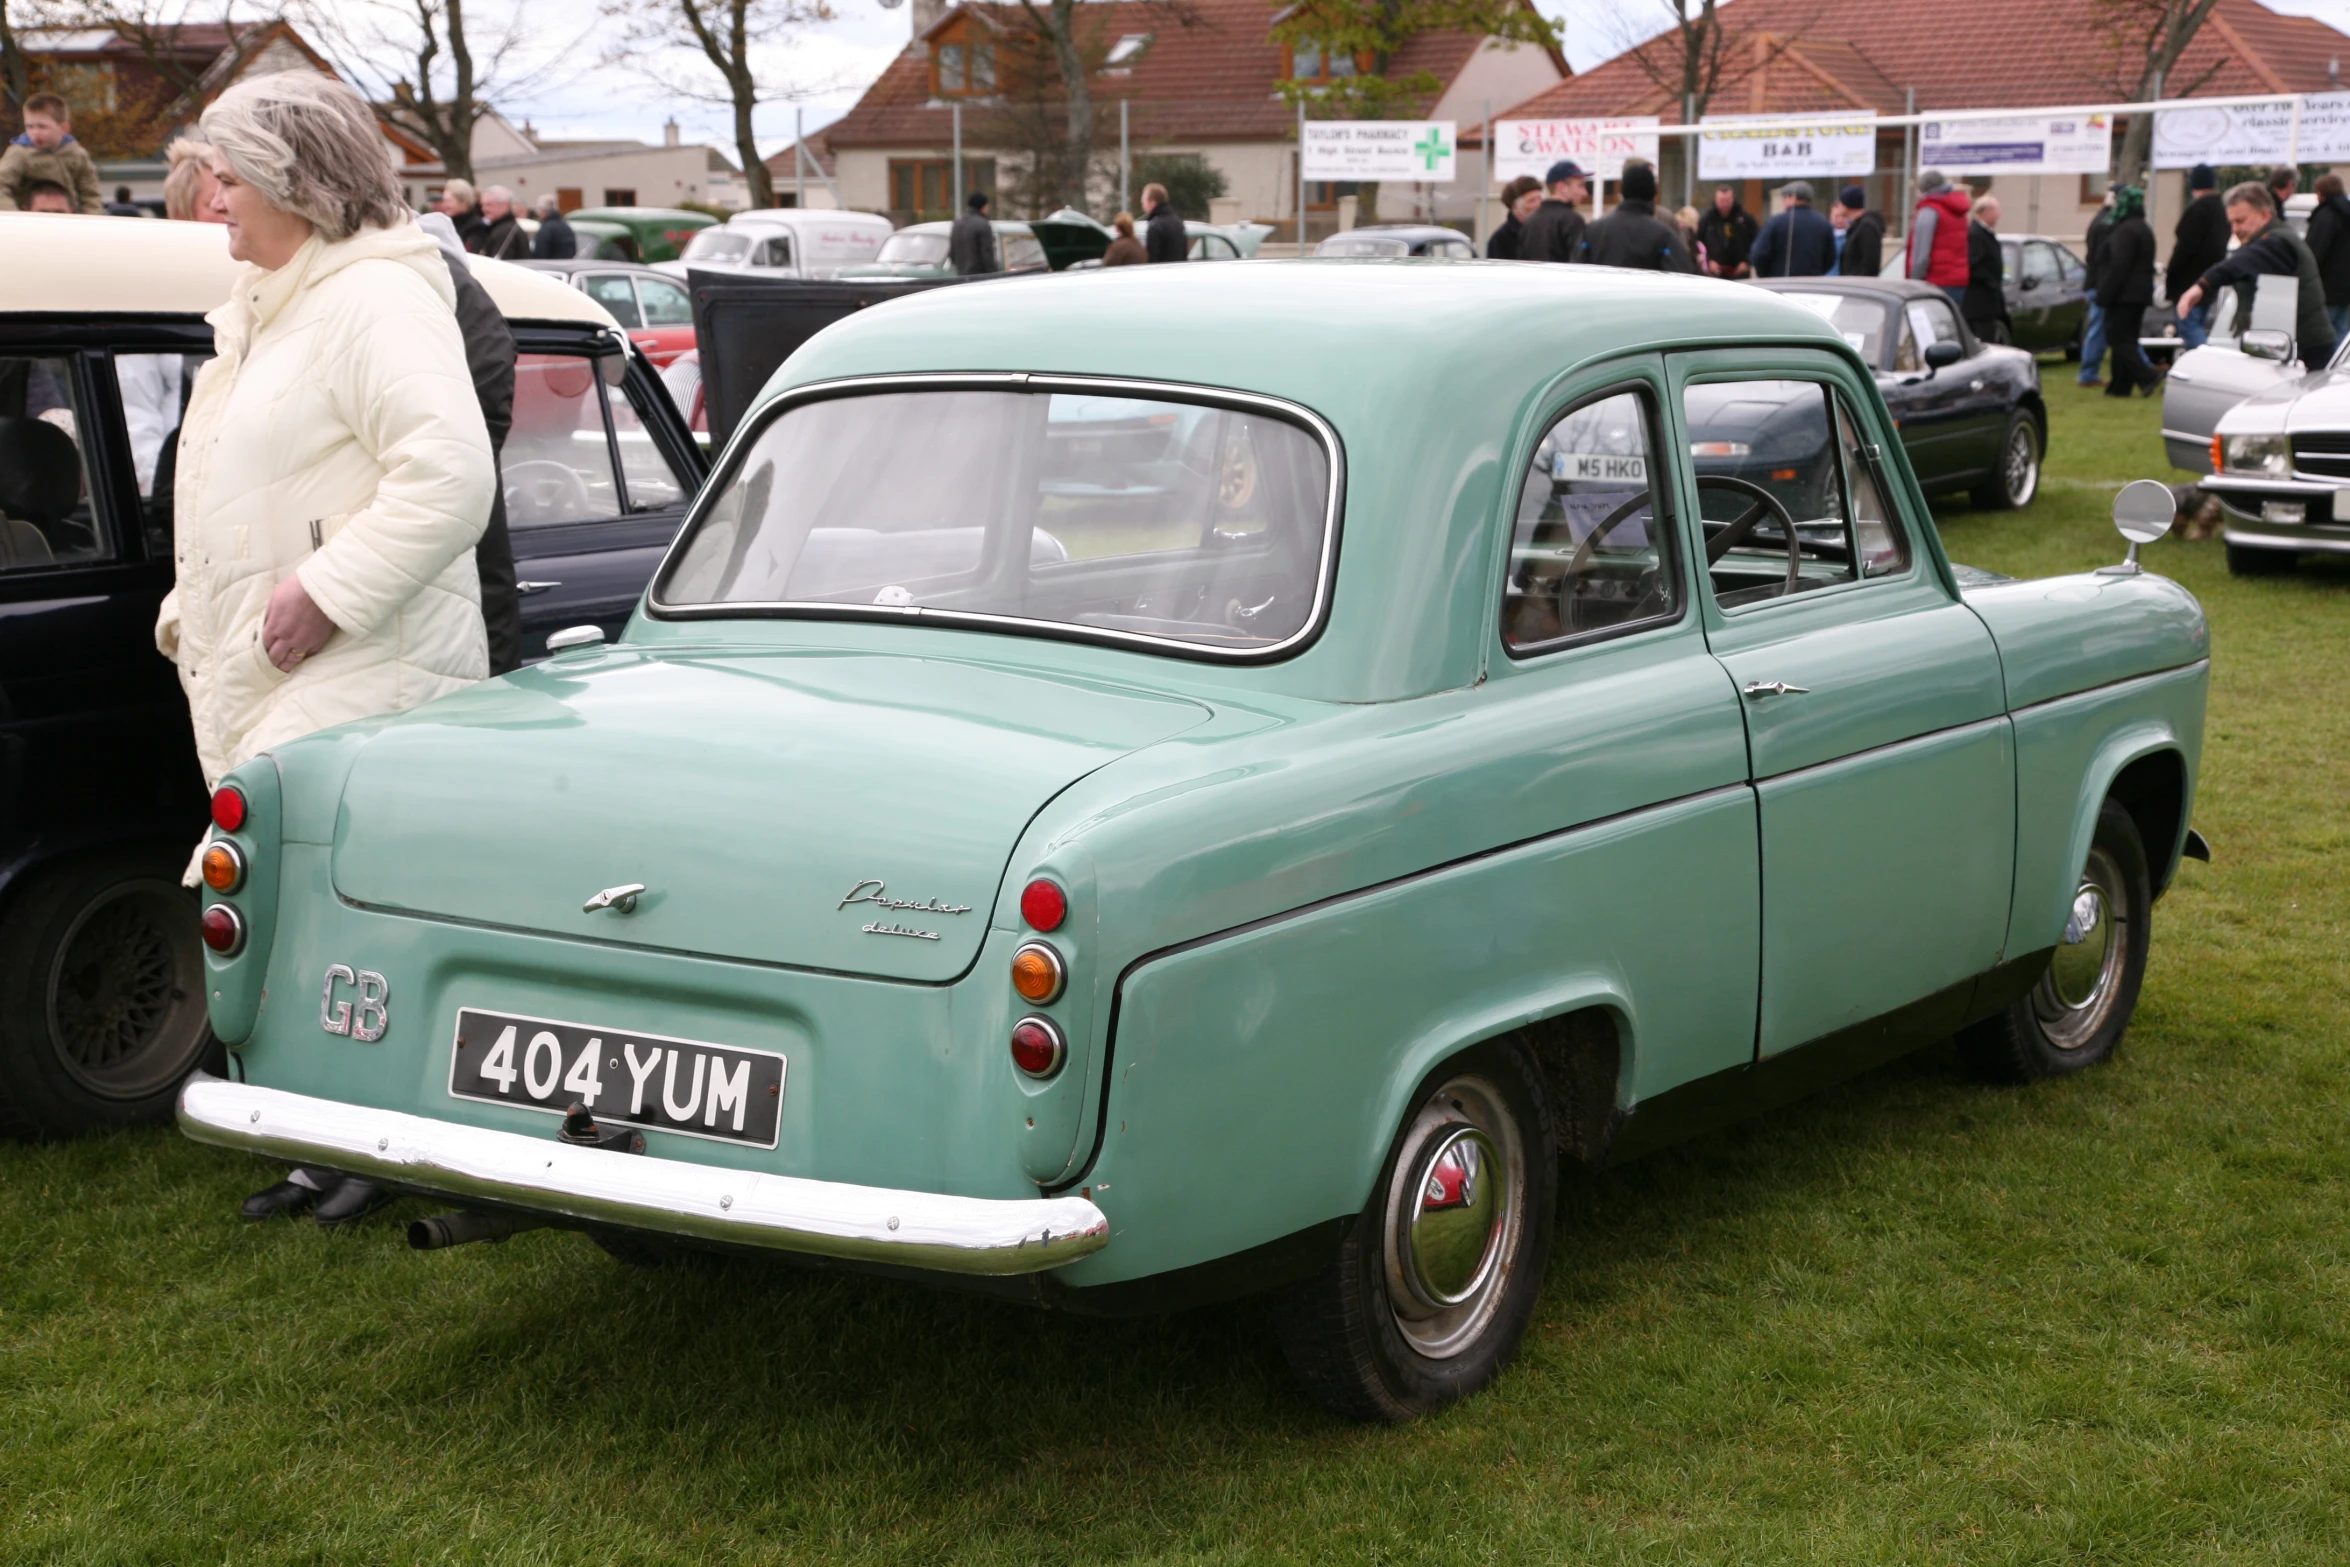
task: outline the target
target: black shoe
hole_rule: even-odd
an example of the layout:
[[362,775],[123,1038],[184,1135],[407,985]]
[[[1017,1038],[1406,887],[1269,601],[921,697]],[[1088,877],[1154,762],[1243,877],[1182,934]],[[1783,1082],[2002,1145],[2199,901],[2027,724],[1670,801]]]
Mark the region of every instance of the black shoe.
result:
[[322,1228],[335,1229],[353,1224],[389,1203],[394,1195],[370,1182],[346,1176],[319,1200],[315,1214],[316,1221]]
[[320,1195],[316,1190],[286,1179],[250,1196],[240,1205],[243,1219],[257,1222],[281,1215],[291,1217],[297,1214]]

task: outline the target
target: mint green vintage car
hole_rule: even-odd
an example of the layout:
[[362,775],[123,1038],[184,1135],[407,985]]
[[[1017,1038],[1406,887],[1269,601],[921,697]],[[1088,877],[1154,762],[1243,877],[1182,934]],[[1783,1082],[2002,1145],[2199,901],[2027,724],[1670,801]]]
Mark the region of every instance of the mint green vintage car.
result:
[[2025,1081],[2109,1056],[2133,1014],[2156,900],[2188,851],[2209,662],[2205,619],[2186,591],[2137,569],[2016,582],[1950,566],[1866,364],[1813,313],[1757,289],[1593,269],[1307,261],[1095,273],[936,291],[856,314],[793,355],[735,435],[621,640],[585,629],[545,663],[398,716],[314,734],[240,768],[217,796],[207,916],[212,1017],[232,1066],[185,1089],[180,1124],[199,1140],[344,1170],[461,1206],[411,1235],[427,1245],[543,1223],[583,1230],[626,1259],[713,1244],[884,1269],[1087,1313],[1147,1312],[1265,1289],[1301,1380],[1338,1411],[1392,1421],[1437,1407],[1491,1380],[1525,1331],[1551,1250],[1558,1161],[1616,1162],[1953,1033],[1985,1074]]

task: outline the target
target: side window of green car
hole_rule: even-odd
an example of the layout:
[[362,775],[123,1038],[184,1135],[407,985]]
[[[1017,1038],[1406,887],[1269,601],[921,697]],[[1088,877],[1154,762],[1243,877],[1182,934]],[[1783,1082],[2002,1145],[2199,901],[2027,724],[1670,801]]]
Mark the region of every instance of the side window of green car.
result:
[[1771,379],[1693,382],[1684,391],[1684,410],[1709,574],[1717,602],[1724,610],[1902,571],[1910,561],[1906,534],[1889,509],[1858,420],[1842,393],[1815,380]]
[[1576,639],[1671,619],[1680,611],[1680,578],[1674,564],[1672,525],[1659,501],[1655,406],[1644,392],[1625,390],[1606,394],[1569,410],[1552,423],[1532,455],[1519,492],[1502,606],[1501,627],[1504,644],[1513,655],[1540,652]]

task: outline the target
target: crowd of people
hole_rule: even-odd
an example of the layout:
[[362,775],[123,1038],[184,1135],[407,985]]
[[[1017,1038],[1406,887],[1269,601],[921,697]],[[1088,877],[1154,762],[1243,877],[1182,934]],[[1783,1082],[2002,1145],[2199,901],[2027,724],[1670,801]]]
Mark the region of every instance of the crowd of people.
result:
[[568,260],[577,255],[577,237],[552,192],[540,198],[535,216],[536,234],[526,230],[512,190],[499,184],[476,189],[471,182],[460,178],[448,180],[433,209],[449,219],[465,251],[499,260]]
[[[1104,267],[1185,261],[1189,259],[1190,237],[1183,218],[1162,184],[1150,183],[1140,192],[1145,215],[1138,238],[1136,217],[1125,211],[1116,212],[1111,224],[1113,236],[1102,257]],[[965,211],[950,225],[948,259],[950,268],[959,276],[989,275],[1004,270],[993,221],[988,214],[993,201],[986,192],[973,191],[966,199]]]

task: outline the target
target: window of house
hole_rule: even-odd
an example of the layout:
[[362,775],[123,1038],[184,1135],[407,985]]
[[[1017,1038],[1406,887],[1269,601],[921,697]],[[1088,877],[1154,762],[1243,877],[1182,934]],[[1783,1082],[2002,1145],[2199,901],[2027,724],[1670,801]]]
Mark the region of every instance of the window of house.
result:
[[1324,83],[1351,78],[1362,73],[1364,63],[1352,54],[1330,50],[1315,42],[1305,42],[1291,47],[1289,79],[1311,83]]
[[996,63],[992,45],[984,39],[973,39],[968,21],[942,34],[932,45],[932,91],[934,96],[983,96],[996,90]]
[[1628,390],[1599,398],[1563,414],[1544,435],[1524,474],[1513,534],[1502,608],[1502,639],[1511,652],[1528,652],[1584,636],[1671,617],[1679,610],[1679,577],[1673,563],[1670,523],[1658,515],[1653,411],[1647,396]]
[[[891,159],[889,164],[890,208],[913,214],[917,221],[955,216],[951,159]],[[975,190],[994,192],[996,188],[995,160],[987,158],[967,158],[964,163],[965,177],[963,187],[966,194]]]
[[637,194],[634,188],[608,188],[603,190],[603,205],[610,207],[632,207],[637,205]]

